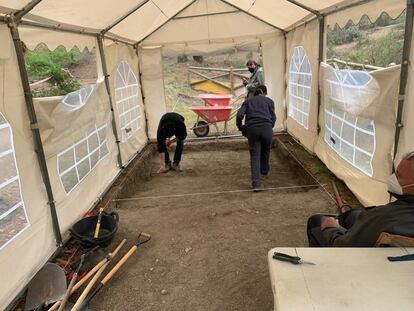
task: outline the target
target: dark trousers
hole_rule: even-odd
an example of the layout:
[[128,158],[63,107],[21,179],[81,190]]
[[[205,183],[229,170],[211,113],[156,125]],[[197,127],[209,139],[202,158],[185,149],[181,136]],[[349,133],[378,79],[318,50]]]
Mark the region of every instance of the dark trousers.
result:
[[272,140],[273,131],[271,125],[266,125],[264,126],[248,127],[247,131],[247,135],[249,146],[251,167],[251,171],[252,187],[260,187],[261,185],[260,174],[267,175],[269,171],[269,159]]
[[[321,224],[325,217],[335,217],[335,215],[329,215],[317,214],[312,216],[308,219],[307,228],[307,233],[309,245],[311,247],[329,247],[328,242],[323,236],[320,228]],[[357,221],[363,209],[359,208],[349,210],[345,213],[338,216],[337,217],[339,223],[343,228],[348,229],[352,227]]]
[[[176,145],[173,162],[174,164],[178,164],[180,163],[184,147],[184,141],[182,140],[177,140]],[[170,163],[170,156],[168,150],[168,149],[164,152],[165,154],[165,163],[168,164]]]

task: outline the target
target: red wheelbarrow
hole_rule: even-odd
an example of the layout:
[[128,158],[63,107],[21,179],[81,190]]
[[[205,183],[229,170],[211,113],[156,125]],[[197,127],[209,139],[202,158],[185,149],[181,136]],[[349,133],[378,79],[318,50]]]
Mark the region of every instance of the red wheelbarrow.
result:
[[[224,122],[224,134],[227,135],[227,122],[233,118],[239,109],[235,109],[232,114],[233,109],[231,101],[233,97],[232,95],[222,94],[201,94],[198,96],[207,106],[193,106],[189,108],[195,112],[198,116],[196,124],[191,128],[197,137],[204,137],[208,135],[209,131],[209,124],[215,125],[218,135],[220,135],[219,128],[218,130],[217,122]],[[237,101],[244,94],[240,94],[233,102]]]

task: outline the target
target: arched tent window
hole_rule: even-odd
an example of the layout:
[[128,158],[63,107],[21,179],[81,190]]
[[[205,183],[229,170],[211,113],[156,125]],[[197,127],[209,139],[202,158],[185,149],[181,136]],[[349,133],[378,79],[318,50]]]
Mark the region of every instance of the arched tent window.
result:
[[368,73],[364,71],[350,70],[334,70],[332,74],[327,78],[326,87],[327,96],[328,101],[325,108],[325,142],[332,148],[345,160],[369,176],[373,175],[372,161],[376,146],[375,137],[375,125],[373,120],[359,116],[358,114],[371,104],[374,99],[380,92],[378,84],[374,78]]
[[311,92],[312,77],[311,66],[305,50],[302,46],[297,46],[294,50],[293,55],[291,59],[289,73],[289,83],[288,81],[289,89],[289,116],[295,120],[306,129],[308,129]]
[[22,197],[19,173],[15,156],[13,141],[12,130],[9,124],[3,115],[0,112],[0,197],[0,250],[30,225],[28,219]]
[[134,73],[129,65],[126,61],[121,61],[117,69],[117,72],[115,80],[115,98],[119,116],[119,122],[121,129],[121,141],[124,142],[130,138],[133,134],[135,132],[141,128],[141,119],[142,117],[141,108],[139,104],[139,100],[138,81]]
[[84,179],[109,152],[107,145],[107,126],[105,125],[98,128],[96,127],[85,135],[86,136],[65,150],[59,153],[57,157],[58,165],[58,173],[64,189],[67,195]]
[[72,92],[66,95],[63,100],[63,103],[68,106],[74,110],[78,109],[85,105],[87,102],[89,98],[95,89],[95,85],[89,85],[87,86],[74,92]]

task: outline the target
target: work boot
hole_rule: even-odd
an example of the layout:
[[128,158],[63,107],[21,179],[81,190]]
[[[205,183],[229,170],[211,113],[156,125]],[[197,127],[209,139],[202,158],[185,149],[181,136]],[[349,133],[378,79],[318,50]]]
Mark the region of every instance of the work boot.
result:
[[260,185],[258,186],[253,186],[252,188],[253,192],[259,192],[263,191],[263,187]]
[[182,172],[181,168],[179,163],[173,163],[171,167],[171,169],[177,172]]

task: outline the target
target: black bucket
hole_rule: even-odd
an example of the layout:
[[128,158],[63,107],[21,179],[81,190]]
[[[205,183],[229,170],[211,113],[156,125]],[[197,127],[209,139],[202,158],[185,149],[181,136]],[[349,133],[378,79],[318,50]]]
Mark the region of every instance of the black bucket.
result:
[[94,238],[95,229],[97,224],[98,216],[92,216],[84,218],[78,221],[70,230],[71,236],[77,241],[85,248],[92,248],[97,246],[104,247],[108,246],[112,240],[118,228],[119,216],[116,212],[111,212],[113,213],[107,214],[103,213],[102,216],[99,234],[98,238]]

